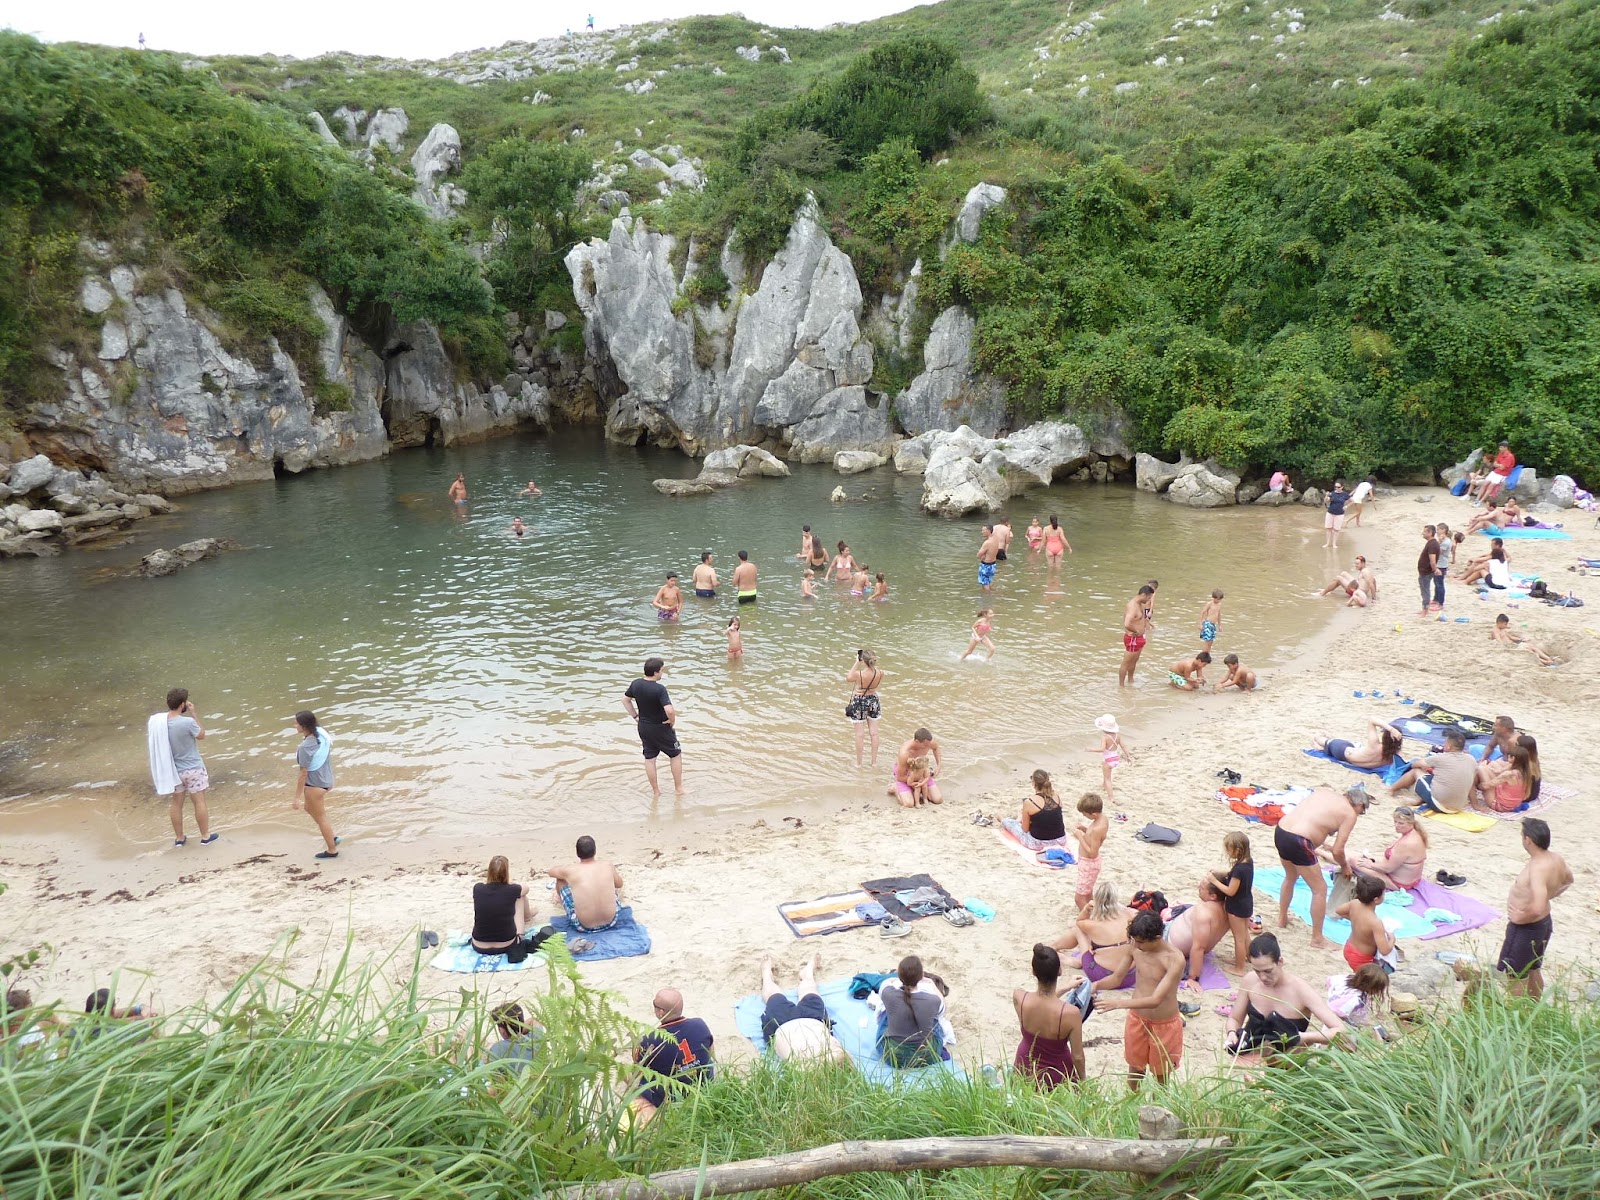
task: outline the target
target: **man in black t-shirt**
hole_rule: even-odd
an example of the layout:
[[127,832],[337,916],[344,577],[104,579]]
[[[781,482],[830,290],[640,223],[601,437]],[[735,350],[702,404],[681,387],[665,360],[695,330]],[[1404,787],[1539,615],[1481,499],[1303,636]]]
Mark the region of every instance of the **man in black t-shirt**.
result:
[[[635,1052],[635,1061],[655,1074],[680,1082],[695,1085],[711,1080],[715,1073],[713,1054],[714,1037],[703,1019],[683,1016],[683,995],[675,988],[664,988],[655,996],[654,1009],[660,1026],[646,1034]],[[647,1082],[632,1104],[637,1125],[646,1124],[670,1095],[664,1082]]]
[[683,795],[681,751],[675,732],[675,711],[666,688],[660,681],[664,668],[664,659],[653,656],[643,663],[644,677],[633,681],[628,688],[622,702],[630,718],[635,720],[642,746],[646,772],[655,800],[660,796],[656,760],[662,753],[668,757],[676,795]]
[[1426,542],[1418,560],[1419,589],[1421,594],[1421,610],[1418,615],[1427,618],[1434,585],[1434,579],[1438,571],[1437,564],[1440,551],[1440,545],[1436,537],[1436,526],[1427,524],[1422,532]]

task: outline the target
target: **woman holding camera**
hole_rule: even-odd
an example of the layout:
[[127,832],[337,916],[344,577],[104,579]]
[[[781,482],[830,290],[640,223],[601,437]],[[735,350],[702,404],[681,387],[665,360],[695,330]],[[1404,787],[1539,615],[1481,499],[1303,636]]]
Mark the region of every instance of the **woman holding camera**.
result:
[[875,766],[879,745],[878,725],[881,715],[881,703],[878,692],[885,674],[877,665],[877,657],[872,650],[858,649],[856,660],[847,676],[847,681],[855,689],[845,708],[845,714],[855,727],[855,752],[858,769],[862,766],[862,755],[866,736],[870,731],[871,749],[870,765]]

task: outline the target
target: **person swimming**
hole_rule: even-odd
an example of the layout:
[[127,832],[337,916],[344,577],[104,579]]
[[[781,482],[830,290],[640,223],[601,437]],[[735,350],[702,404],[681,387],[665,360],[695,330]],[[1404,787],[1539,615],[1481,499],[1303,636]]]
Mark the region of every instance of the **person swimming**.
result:
[[521,518],[514,518],[510,531],[513,536],[520,538],[525,536],[525,528]]

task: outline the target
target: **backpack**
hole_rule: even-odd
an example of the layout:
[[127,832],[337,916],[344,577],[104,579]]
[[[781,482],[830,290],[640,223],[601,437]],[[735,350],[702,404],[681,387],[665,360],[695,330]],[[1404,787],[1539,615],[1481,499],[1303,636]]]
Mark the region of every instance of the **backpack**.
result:
[[1548,596],[1549,590],[1547,582],[1542,580],[1535,580],[1528,589],[1528,596],[1533,599],[1543,599]]
[[1162,912],[1168,907],[1166,899],[1163,893],[1159,891],[1140,890],[1134,894],[1130,902],[1129,907],[1142,911]]
[[1181,833],[1174,829],[1153,823],[1149,823],[1134,835],[1137,839],[1148,843],[1162,845],[1177,845],[1181,838]]

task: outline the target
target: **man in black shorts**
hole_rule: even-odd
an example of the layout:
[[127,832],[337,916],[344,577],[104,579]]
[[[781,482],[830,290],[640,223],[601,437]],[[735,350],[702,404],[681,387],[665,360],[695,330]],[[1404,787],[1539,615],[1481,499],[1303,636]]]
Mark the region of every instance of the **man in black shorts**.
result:
[[1353,872],[1346,858],[1345,849],[1358,817],[1366,812],[1372,800],[1361,786],[1352,786],[1342,795],[1326,787],[1319,787],[1286,813],[1274,831],[1274,843],[1284,874],[1279,907],[1279,927],[1287,927],[1292,896],[1297,880],[1303,879],[1311,893],[1312,948],[1325,948],[1331,945],[1323,935],[1323,929],[1328,891],[1318,852],[1333,838],[1328,852],[1341,874],[1348,876]]
[[664,668],[664,659],[652,656],[643,663],[644,678],[634,680],[625,693],[622,703],[630,718],[634,719],[643,748],[646,772],[655,800],[660,796],[656,760],[662,753],[668,757],[676,795],[683,796],[681,749],[675,733],[675,711],[666,688],[660,681]]
[[817,990],[815,976],[820,967],[819,955],[814,954],[799,971],[797,991],[798,1000],[792,1000],[777,986],[770,957],[763,958],[761,994],[765,1003],[761,1023],[762,1033],[775,1057],[781,1061],[797,1060],[826,1061],[850,1064],[850,1056],[833,1034],[825,1005]]
[[1543,990],[1542,963],[1552,934],[1551,901],[1566,891],[1574,881],[1574,876],[1562,857],[1549,849],[1551,838],[1549,825],[1539,818],[1525,818],[1522,823],[1522,846],[1530,858],[1510,888],[1507,905],[1507,926],[1496,969],[1508,975],[1508,992],[1513,995],[1526,995],[1538,1000]]

